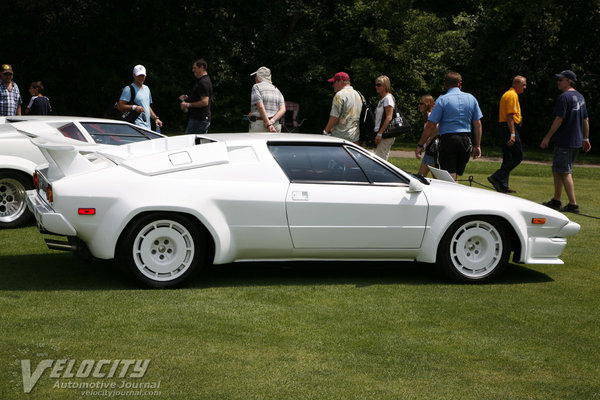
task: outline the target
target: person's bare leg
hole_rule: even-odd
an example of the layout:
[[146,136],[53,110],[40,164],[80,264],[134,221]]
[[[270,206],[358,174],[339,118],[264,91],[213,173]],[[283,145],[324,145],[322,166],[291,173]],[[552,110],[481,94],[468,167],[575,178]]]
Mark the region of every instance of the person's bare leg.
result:
[[559,173],[553,173],[554,183],[554,199],[560,201],[562,193],[562,179]]
[[574,182],[572,176],[572,174],[559,174],[560,177],[562,182],[562,186],[564,187],[566,193],[569,200],[569,203],[574,205],[577,204],[576,201],[574,186]]

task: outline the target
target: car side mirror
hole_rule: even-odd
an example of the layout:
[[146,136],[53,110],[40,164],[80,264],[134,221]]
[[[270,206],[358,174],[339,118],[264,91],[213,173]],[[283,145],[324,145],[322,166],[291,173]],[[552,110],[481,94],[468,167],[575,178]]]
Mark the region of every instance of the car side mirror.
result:
[[417,180],[413,179],[411,179],[409,185],[409,187],[407,191],[409,193],[417,193],[421,192],[423,188],[423,184]]

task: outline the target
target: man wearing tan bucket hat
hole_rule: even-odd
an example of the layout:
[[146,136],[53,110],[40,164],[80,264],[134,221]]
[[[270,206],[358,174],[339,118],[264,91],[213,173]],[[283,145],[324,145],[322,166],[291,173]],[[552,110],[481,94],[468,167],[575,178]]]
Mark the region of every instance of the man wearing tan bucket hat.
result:
[[252,88],[251,93],[251,110],[247,117],[250,121],[249,132],[281,132],[281,125],[279,121],[286,111],[284,98],[280,91],[272,83],[270,69],[263,66],[250,75],[255,77],[255,83]]

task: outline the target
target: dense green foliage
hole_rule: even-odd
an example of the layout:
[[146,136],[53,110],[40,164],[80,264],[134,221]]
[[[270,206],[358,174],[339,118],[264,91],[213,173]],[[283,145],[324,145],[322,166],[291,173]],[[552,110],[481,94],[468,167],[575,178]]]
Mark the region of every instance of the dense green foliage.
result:
[[592,126],[600,117],[600,109],[595,97],[600,90],[599,72],[600,4],[597,0],[566,1],[540,0],[534,3],[514,0],[492,1],[475,0],[418,2],[409,0],[281,1],[154,1],[74,0],[66,1],[30,0],[13,4],[3,20],[3,48],[0,61],[11,63],[15,69],[15,79],[25,93],[30,81],[43,79],[57,114],[100,116],[121,87],[130,82],[132,66],[140,62],[148,68],[147,84],[152,88],[155,109],[165,121],[167,132],[176,133],[183,127],[185,118],[178,108],[177,97],[192,84],[191,62],[200,57],[206,58],[217,91],[212,131],[245,130],[241,117],[249,108],[249,90],[254,80],[248,75],[262,65],[272,68],[274,82],[282,91],[286,99],[299,102],[302,117],[308,118],[305,131],[320,132],[326,121],[333,91],[326,80],[339,70],[349,71],[355,87],[372,99],[375,95],[373,81],[380,74],[389,75],[401,107],[415,123],[414,136],[418,135],[420,126],[415,105],[417,98],[424,93],[442,94],[442,79],[445,72],[455,70],[463,74],[464,89],[477,97],[484,112],[484,144],[494,143],[498,100],[516,74],[527,76],[529,85],[521,100],[524,116],[523,141],[535,144],[549,128],[553,105],[557,95],[554,74],[565,69],[573,69],[580,78],[579,88],[587,99]]

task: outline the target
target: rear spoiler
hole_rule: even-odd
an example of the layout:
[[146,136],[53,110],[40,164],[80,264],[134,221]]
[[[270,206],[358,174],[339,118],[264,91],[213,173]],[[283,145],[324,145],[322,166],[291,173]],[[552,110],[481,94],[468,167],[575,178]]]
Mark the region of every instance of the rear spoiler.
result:
[[98,167],[82,154],[94,152],[105,146],[103,145],[98,145],[82,143],[82,145],[76,145],[53,142],[38,138],[36,139],[31,139],[31,142],[38,147],[49,163],[48,179],[52,180],[56,180],[71,174],[79,173],[97,169]]

